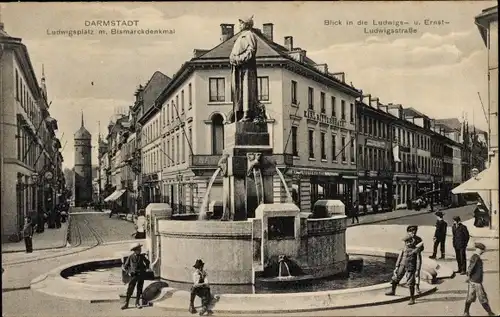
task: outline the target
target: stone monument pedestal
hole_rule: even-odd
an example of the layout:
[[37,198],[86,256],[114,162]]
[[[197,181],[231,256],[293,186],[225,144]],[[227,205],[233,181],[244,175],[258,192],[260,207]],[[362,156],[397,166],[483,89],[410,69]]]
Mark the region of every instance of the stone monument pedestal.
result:
[[266,123],[244,122],[236,122],[225,125],[225,146],[224,153],[227,157],[227,164],[226,173],[223,177],[224,198],[224,220],[244,221],[246,219],[255,217],[255,210],[260,203],[273,203],[273,176],[275,173],[275,163],[272,156],[273,152],[270,143],[270,137],[268,132]]

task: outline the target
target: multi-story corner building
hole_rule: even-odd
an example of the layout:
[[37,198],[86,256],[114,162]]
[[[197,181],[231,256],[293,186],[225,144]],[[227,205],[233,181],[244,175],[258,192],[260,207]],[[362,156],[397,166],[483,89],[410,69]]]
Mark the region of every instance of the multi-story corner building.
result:
[[162,162],[173,160],[168,152],[161,148],[163,135],[161,110],[162,102],[158,102],[157,99],[160,94],[171,81],[171,78],[162,73],[157,70],[152,76],[146,85],[140,88],[136,93],[136,102],[132,110],[132,117],[136,119],[136,144],[139,151],[140,149],[141,196],[142,200],[141,205],[146,206],[150,203],[154,203],[162,201],[161,181],[162,167]]
[[[307,55],[305,50],[294,46],[293,37],[286,37],[283,46],[273,40],[273,25],[269,23],[263,26],[263,30],[254,29],[257,39],[258,99],[266,107],[268,128],[275,157],[279,168],[284,174],[288,186],[294,190],[296,203],[305,211],[310,210],[315,201],[322,198],[341,199],[349,205],[355,196],[356,162],[355,123],[356,119],[355,98],[360,97],[360,91],[345,83],[343,73],[332,74],[326,64],[316,64]],[[164,199],[172,204],[175,210],[191,212],[199,205],[205,194],[210,177],[215,171],[224,147],[224,123],[233,120],[232,105],[229,54],[237,37],[234,33],[234,24],[221,24],[222,43],[210,50],[194,50],[194,57],[184,64],[158,98],[156,103],[161,107],[160,126],[163,132],[162,151],[168,154],[161,163],[163,168],[162,176]],[[208,200],[222,200],[222,180],[218,178],[211,189]],[[274,182],[275,201],[284,201],[286,192],[276,174]],[[152,140],[156,137],[155,120],[150,120]]]
[[[42,65],[41,86],[39,84],[26,47],[20,38],[11,37],[4,29],[4,24],[0,22],[0,154],[1,222],[2,238],[18,236],[26,216],[33,216],[35,222],[41,223],[44,213],[53,210],[61,184],[58,169],[62,160],[59,152],[60,143],[54,135],[57,128],[57,121],[50,117],[48,99],[44,73]],[[44,230],[41,224],[39,230]]]
[[364,97],[357,104],[358,135],[357,139],[358,149],[357,155],[358,183],[358,200],[360,206],[366,207],[366,212],[387,210],[393,210],[393,160],[392,123],[395,118],[389,113],[387,106],[380,103],[378,99],[368,96],[367,104],[363,102]]

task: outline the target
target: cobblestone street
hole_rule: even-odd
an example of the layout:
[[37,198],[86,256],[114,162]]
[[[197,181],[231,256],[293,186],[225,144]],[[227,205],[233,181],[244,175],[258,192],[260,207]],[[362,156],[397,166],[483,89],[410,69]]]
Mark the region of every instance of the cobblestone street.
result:
[[73,213],[71,216],[70,229],[70,244],[73,246],[85,246],[92,245],[98,242],[103,243],[134,239],[133,235],[135,232],[134,224],[114,216],[110,218],[108,214],[96,212],[84,212],[80,213]]

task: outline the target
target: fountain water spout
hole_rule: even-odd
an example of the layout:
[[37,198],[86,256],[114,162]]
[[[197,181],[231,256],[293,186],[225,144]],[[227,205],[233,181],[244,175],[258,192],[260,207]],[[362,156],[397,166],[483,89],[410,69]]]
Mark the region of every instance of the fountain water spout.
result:
[[218,168],[214,173],[212,176],[210,180],[207,188],[199,211],[199,215],[198,219],[200,220],[204,220],[208,218],[207,215],[207,210],[208,199],[210,192],[210,191],[217,176],[220,172],[222,168]]
[[287,197],[287,202],[289,203],[293,203],[293,199],[290,192],[288,187],[286,183],[283,175],[279,169],[280,168],[276,167],[276,171],[285,189]]
[[278,278],[292,278],[293,276],[291,275],[289,267],[286,261],[287,261],[287,257],[283,255],[281,255],[279,256],[278,265]]

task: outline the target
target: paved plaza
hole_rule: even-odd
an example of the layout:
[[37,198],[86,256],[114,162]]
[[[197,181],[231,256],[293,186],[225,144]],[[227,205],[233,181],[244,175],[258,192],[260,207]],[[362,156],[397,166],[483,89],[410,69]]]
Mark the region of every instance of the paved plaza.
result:
[[[81,260],[106,257],[112,257],[116,252],[127,249],[129,241],[119,242],[118,240],[130,240],[128,232],[133,232],[133,224],[118,218],[110,218],[105,214],[88,213],[79,220],[85,219],[95,232],[99,232],[104,239],[96,247],[89,238],[81,246],[50,250],[40,250],[28,255],[23,253],[2,253],[2,260],[5,270],[2,281],[2,296],[3,316],[191,316],[188,312],[169,311],[154,307],[146,308],[141,310],[131,309],[124,311],[120,310],[120,304],[116,302],[97,303],[54,297],[29,289],[31,280],[59,266]],[[417,305],[409,306],[405,302],[369,307],[300,313],[286,315],[333,316],[346,316],[363,315],[367,316],[408,315],[439,315],[456,316],[462,313],[467,287],[464,276],[441,280],[436,293],[417,299]],[[400,239],[409,223],[420,225],[419,234],[426,244],[425,256],[430,255],[435,216],[429,213],[411,214],[401,219],[396,211],[394,214],[384,214],[386,220],[372,219],[375,223],[358,225],[347,229],[346,238],[348,248],[354,246],[392,250],[400,248]],[[484,255],[486,279],[484,283],[494,311],[500,311],[500,291],[497,282],[499,278],[498,267],[498,239],[471,238],[471,244],[477,240],[484,242],[490,251]],[[467,221],[471,218],[473,205],[444,211],[448,222],[457,214]],[[446,261],[451,267],[455,266],[451,253],[451,238],[449,238]],[[478,303],[471,308],[471,315],[485,315]],[[111,228],[106,234],[103,225]],[[370,222],[367,215],[364,222]],[[76,215],[75,219],[82,215]]]

